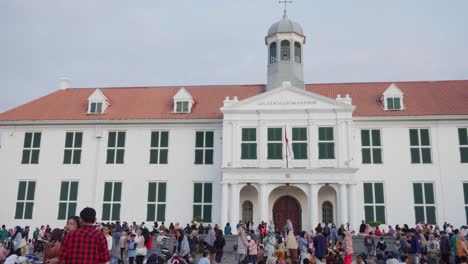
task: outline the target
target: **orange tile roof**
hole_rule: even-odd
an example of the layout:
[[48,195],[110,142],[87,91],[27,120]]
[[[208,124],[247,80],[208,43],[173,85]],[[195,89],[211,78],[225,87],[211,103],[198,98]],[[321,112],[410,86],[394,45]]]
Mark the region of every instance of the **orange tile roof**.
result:
[[[190,114],[179,114],[173,113],[173,97],[181,87],[135,87],[113,88],[99,88],[112,104],[103,115],[91,115],[87,114],[88,103],[87,98],[94,92],[96,88],[73,88],[57,91],[0,114],[0,121],[28,121],[51,120],[116,120],[161,119],[222,119],[222,114],[219,109],[223,104],[224,99],[228,96],[232,99],[235,95],[240,100],[260,94],[265,91],[265,85],[214,85],[210,86],[184,86],[194,99],[195,103]],[[404,92],[404,101],[405,111],[384,111],[382,103],[378,100],[384,91],[390,86],[393,82],[309,84],[306,85],[306,90],[335,99],[338,94],[350,94],[353,104],[356,108],[352,116],[416,116],[439,115],[468,115],[468,80],[454,81],[394,82]]]

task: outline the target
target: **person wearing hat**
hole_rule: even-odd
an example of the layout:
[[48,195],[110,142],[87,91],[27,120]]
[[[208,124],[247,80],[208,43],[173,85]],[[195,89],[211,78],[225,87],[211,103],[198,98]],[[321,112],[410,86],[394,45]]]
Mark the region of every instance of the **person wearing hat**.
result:
[[251,236],[247,236],[248,246],[248,250],[249,256],[248,256],[250,263],[255,264],[257,263],[257,253],[258,255],[257,245],[255,241],[255,240],[252,239]]

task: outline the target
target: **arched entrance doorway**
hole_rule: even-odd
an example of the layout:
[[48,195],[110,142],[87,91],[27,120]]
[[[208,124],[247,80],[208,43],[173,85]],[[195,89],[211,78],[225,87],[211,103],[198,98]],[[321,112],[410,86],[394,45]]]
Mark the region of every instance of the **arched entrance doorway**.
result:
[[253,223],[253,205],[251,201],[247,200],[246,202],[245,200],[242,206],[242,220],[245,222]]
[[285,225],[287,220],[290,219],[293,225],[294,231],[296,235],[301,231],[302,221],[302,210],[298,201],[293,196],[286,195],[277,199],[273,207],[273,220],[276,228],[283,232],[283,228]]
[[325,201],[322,205],[322,222],[325,223],[333,223],[333,204],[329,201]]
[[337,207],[337,193],[332,185],[325,184],[319,189],[318,193],[318,197],[319,215],[318,220],[322,223],[336,223]]

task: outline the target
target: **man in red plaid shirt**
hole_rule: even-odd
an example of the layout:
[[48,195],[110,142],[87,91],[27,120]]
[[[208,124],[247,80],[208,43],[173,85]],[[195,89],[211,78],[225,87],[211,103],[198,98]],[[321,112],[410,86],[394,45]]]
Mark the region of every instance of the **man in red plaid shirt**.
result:
[[96,211],[92,208],[87,207],[80,212],[81,226],[78,230],[69,233],[64,237],[57,262],[69,264],[97,264],[110,263],[110,255],[104,234],[94,229],[93,226],[96,220]]

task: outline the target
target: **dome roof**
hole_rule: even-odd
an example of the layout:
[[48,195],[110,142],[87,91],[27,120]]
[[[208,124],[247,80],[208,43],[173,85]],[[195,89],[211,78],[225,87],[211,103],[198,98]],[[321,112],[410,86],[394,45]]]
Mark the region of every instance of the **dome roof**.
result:
[[304,35],[303,32],[302,27],[297,23],[288,19],[286,12],[285,12],[283,16],[282,20],[275,23],[269,28],[268,32],[268,36],[272,35],[276,33],[295,33],[300,35]]

